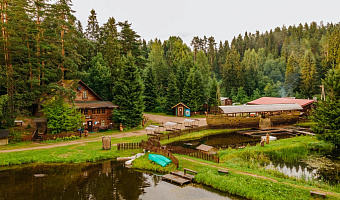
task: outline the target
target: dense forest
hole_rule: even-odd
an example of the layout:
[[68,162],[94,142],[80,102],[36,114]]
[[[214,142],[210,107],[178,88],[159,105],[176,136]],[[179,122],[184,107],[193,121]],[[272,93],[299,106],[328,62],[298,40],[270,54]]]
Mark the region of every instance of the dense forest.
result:
[[127,21],[118,22],[112,16],[101,27],[97,20],[97,13],[93,9],[89,14],[87,24],[83,26],[75,17],[71,0],[58,0],[51,4],[46,0],[0,0],[1,28],[0,51],[0,121],[6,122],[18,114],[31,115],[33,106],[40,109],[47,95],[63,94],[57,82],[64,79],[81,79],[104,99],[121,106],[115,113],[115,121],[134,126],[139,124],[133,118],[140,120],[142,111],[171,112],[170,107],[180,102],[186,103],[193,111],[199,111],[205,103],[216,106],[218,97],[223,96],[232,98],[234,102],[244,103],[262,96],[308,98],[319,97],[321,84],[329,70],[338,68],[340,60],[340,24],[307,23],[286,27],[277,27],[264,33],[257,32],[240,34],[231,41],[215,41],[214,37],[193,37],[191,44],[185,44],[180,37],[170,36],[168,40],[163,41],[156,39],[149,41],[143,40]]

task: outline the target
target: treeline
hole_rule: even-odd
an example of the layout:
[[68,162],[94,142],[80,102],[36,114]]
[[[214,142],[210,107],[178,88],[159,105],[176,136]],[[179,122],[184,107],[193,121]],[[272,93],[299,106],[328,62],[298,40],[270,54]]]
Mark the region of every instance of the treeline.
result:
[[0,98],[1,105],[8,105],[0,113],[8,112],[3,116],[13,116],[19,113],[29,114],[33,106],[39,108],[47,94],[54,94],[60,89],[57,83],[64,79],[82,79],[98,94],[105,99],[121,106],[115,113],[115,121],[131,126],[137,125],[142,116],[142,111],[171,112],[171,107],[179,102],[185,103],[194,111],[202,110],[203,104],[216,105],[218,97],[223,96],[231,97],[233,101],[242,103],[264,96],[294,96],[298,98],[312,98],[319,95],[321,81],[330,69],[338,68],[340,60],[340,39],[339,24],[319,24],[315,23],[277,28],[264,33],[246,33],[235,38],[231,41],[216,42],[214,37],[194,37],[190,45],[185,44],[180,37],[172,36],[167,40],[163,41],[156,39],[149,41],[142,40],[127,21],[118,23],[112,16],[100,27],[95,10],[91,10],[86,26],[83,27],[73,14],[71,0],[58,0],[53,3],[45,0],[0,0],[1,27],[0,56],[0,95],[7,96]]

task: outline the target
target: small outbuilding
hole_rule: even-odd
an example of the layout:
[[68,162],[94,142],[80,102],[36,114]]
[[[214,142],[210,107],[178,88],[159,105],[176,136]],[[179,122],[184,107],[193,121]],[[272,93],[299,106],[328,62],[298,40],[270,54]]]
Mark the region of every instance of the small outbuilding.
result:
[[189,117],[190,117],[190,108],[186,105],[183,103],[181,102],[177,104],[170,109],[175,109],[175,115],[179,117],[184,117],[182,116]]
[[220,102],[222,107],[223,106],[232,105],[232,99],[231,99],[228,97],[220,97]]
[[211,146],[206,145],[202,144],[200,146],[196,147],[196,149],[202,152],[210,154],[216,154],[218,153],[218,149]]
[[8,143],[9,130],[0,130],[0,145],[7,145]]

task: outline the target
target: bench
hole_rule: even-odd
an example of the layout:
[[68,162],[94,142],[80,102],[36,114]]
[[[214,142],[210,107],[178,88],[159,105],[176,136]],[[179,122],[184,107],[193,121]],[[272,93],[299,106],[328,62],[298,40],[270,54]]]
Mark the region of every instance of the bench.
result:
[[325,195],[327,194],[314,191],[310,191],[311,195],[311,196],[318,195],[322,196],[324,198],[327,196]]
[[224,173],[226,175],[230,172],[223,170],[218,170],[219,173]]
[[185,168],[182,170],[184,170],[184,174],[187,174],[185,173],[190,172],[197,175],[197,172],[196,171]]

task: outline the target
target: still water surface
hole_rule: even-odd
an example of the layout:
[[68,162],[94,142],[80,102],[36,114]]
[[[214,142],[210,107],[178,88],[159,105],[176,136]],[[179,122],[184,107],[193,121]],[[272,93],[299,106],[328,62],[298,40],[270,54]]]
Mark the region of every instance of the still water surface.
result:
[[211,188],[195,184],[191,184],[184,187],[180,187],[161,180],[161,176],[148,173],[126,168],[120,163],[113,161],[107,161],[102,163],[90,164],[65,164],[43,165],[29,165],[24,167],[7,169],[0,168],[0,200],[26,200],[69,199],[73,200],[78,199],[92,199],[103,200],[108,199],[119,200],[123,199],[130,200],[137,200],[141,199],[150,200],[181,200],[212,199],[217,200],[224,199],[242,199],[218,191]]

